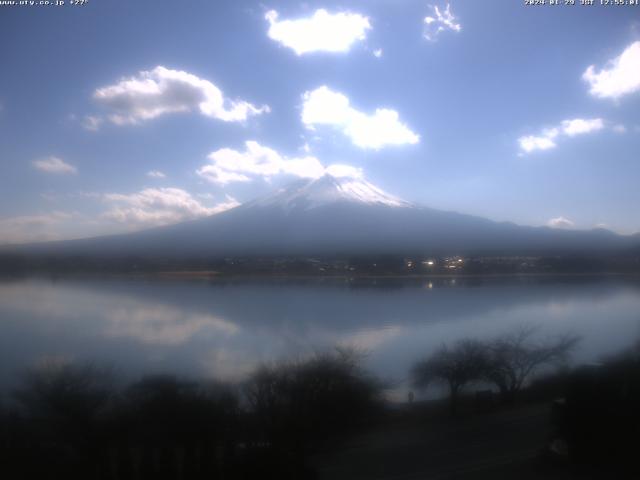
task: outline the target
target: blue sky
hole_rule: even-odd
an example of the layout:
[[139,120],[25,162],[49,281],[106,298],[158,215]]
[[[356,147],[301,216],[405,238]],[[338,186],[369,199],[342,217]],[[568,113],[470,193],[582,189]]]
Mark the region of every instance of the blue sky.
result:
[[523,6],[524,2],[390,0],[301,2],[199,1],[182,2],[91,0],[85,6],[0,6],[0,243],[78,237],[135,230],[207,215],[241,203],[298,178],[312,178],[328,171],[364,178],[387,191],[415,203],[524,224],[586,229],[601,225],[624,234],[640,231],[640,6]]

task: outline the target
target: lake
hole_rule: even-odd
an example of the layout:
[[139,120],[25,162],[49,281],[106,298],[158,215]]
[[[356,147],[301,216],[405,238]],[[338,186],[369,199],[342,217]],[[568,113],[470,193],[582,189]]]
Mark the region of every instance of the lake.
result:
[[355,346],[368,352],[364,362],[367,369],[391,384],[394,395],[404,396],[408,372],[414,362],[444,343],[464,337],[489,338],[524,324],[538,324],[540,337],[577,333],[583,337],[572,357],[575,363],[592,362],[636,343],[640,336],[640,280],[636,277],[514,277],[350,280],[344,279],[176,280],[140,278],[84,278],[3,280],[0,284],[0,352],[0,387],[13,388],[27,367],[50,361],[94,362],[113,366],[128,380],[146,373],[166,373],[231,381],[242,380],[260,363],[308,355],[338,345]]

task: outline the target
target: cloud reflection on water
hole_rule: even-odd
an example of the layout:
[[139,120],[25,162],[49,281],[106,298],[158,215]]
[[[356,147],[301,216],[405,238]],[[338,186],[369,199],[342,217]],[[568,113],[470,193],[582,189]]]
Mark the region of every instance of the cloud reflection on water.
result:
[[304,355],[338,345],[350,345],[369,352],[366,365],[383,378],[402,383],[412,362],[443,343],[465,336],[488,338],[522,323],[539,325],[545,336],[571,331],[584,337],[576,353],[576,361],[590,361],[635,342],[640,332],[640,292],[637,282],[597,280],[537,281],[525,280],[466,282],[433,281],[431,289],[424,289],[424,281],[375,286],[332,282],[250,282],[222,283],[133,280],[117,280],[57,281],[30,280],[0,283],[0,320],[3,330],[0,345],[7,359],[0,369],[1,378],[41,357],[64,356],[77,360],[109,362],[134,375],[148,371],[167,371],[194,376],[203,375],[227,380],[243,378],[260,363]]

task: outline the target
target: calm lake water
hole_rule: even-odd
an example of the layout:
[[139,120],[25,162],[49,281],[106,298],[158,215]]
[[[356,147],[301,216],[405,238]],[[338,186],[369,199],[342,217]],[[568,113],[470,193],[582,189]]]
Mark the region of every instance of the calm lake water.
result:
[[401,395],[412,363],[445,342],[468,336],[487,338],[523,324],[539,324],[541,337],[573,332],[584,337],[573,355],[574,362],[589,362],[632,345],[640,337],[640,280],[631,278],[514,277],[509,278],[373,280],[351,282],[343,280],[239,280],[231,282],[197,280],[105,279],[34,279],[0,282],[0,383],[3,389],[13,387],[25,368],[46,361],[90,361],[114,366],[127,379],[146,373],[168,372],[195,377],[213,377],[224,380],[240,380],[262,362],[301,356],[337,345],[351,345],[367,350],[366,368],[395,385],[397,395]]

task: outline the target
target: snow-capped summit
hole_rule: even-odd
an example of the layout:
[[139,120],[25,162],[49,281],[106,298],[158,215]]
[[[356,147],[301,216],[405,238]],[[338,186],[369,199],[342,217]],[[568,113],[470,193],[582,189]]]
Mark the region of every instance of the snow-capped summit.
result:
[[412,207],[412,204],[387,193],[360,177],[352,176],[335,176],[328,173],[316,179],[298,181],[283,188],[270,195],[246,204],[248,206],[278,206],[287,211],[296,210],[308,210],[330,204],[346,202],[367,205],[383,205],[391,207]]

